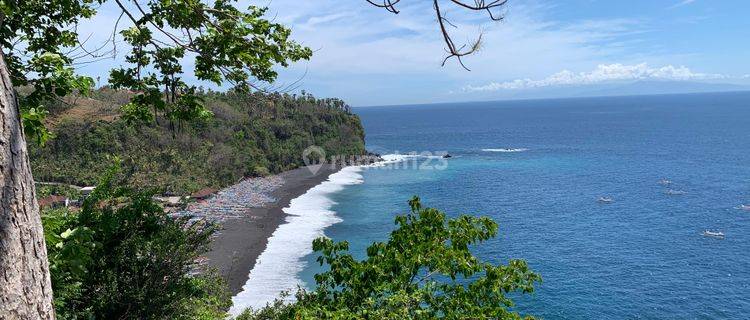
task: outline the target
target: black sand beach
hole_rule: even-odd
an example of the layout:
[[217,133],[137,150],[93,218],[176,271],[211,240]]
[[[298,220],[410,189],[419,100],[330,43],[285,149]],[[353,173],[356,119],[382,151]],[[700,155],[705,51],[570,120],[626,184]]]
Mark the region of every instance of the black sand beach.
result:
[[216,268],[227,281],[232,295],[239,293],[256,261],[259,255],[265,250],[268,239],[280,224],[284,223],[285,213],[281,210],[289,204],[291,200],[303,194],[308,190],[326,180],[333,173],[339,170],[339,166],[326,165],[314,172],[306,167],[284,172],[277,176],[283,178],[283,184],[272,192],[275,201],[258,208],[252,208],[243,217],[232,217],[223,221],[223,227],[219,234],[212,240],[210,252],[206,254],[209,266]]

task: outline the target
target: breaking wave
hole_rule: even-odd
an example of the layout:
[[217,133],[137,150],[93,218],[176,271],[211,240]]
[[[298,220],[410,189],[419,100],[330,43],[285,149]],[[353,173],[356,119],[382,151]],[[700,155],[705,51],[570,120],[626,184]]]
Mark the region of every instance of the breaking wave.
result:
[[485,148],[487,149],[482,149],[482,151],[487,152],[501,152],[505,153],[522,152],[530,150],[526,148]]
[[349,185],[359,184],[363,182],[362,167],[358,166],[350,166],[330,175],[329,179],[310,189],[304,194],[290,201],[289,206],[283,209],[287,216],[284,224],[280,225],[268,240],[266,248],[257,259],[241,292],[232,298],[231,316],[236,316],[249,307],[256,309],[264,307],[268,303],[273,302],[282,291],[294,292],[298,286],[304,285],[297,275],[305,267],[301,259],[312,252],[312,240],[324,235],[324,229],[342,220],[331,209],[335,202],[329,197],[333,194],[342,190]]
[[253,269],[249,273],[248,279],[239,293],[233,297],[230,315],[236,316],[249,307],[256,309],[261,308],[274,301],[283,291],[294,292],[298,286],[304,286],[303,281],[297,277],[305,266],[301,259],[312,252],[312,240],[324,235],[325,228],[342,221],[331,208],[336,204],[331,198],[331,195],[341,191],[347,186],[364,183],[362,170],[367,167],[375,167],[404,161],[424,156],[416,155],[408,155],[390,154],[382,156],[383,161],[363,166],[350,166],[330,175],[327,180],[312,188],[302,195],[290,201],[289,206],[283,209],[287,216],[284,223],[277,228],[268,240],[266,248],[257,259]]

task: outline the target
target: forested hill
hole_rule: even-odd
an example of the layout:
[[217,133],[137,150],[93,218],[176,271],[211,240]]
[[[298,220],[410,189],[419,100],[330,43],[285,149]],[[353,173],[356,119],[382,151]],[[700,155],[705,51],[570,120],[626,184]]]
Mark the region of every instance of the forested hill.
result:
[[81,186],[94,184],[107,169],[112,167],[115,157],[119,157],[125,172],[136,185],[157,188],[163,192],[183,194],[207,187],[217,188],[229,185],[244,177],[276,173],[303,165],[302,156],[303,150],[310,145],[320,146],[330,155],[364,154],[364,132],[358,117],[339,99],[317,99],[307,94],[299,95],[255,93],[251,94],[207,92],[201,95],[214,115],[210,119],[187,123],[170,124],[164,119],[146,124],[129,124],[119,117],[119,107],[129,101],[129,93],[100,88],[89,98],[81,97],[53,105],[48,120],[54,137],[41,147],[29,137],[30,158],[35,181],[68,183]]

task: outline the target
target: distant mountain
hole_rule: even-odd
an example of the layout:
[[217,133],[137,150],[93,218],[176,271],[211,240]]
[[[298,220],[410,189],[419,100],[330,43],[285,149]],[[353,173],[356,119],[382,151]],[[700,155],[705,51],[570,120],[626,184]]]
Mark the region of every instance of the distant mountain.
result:
[[631,83],[617,85],[613,87],[595,89],[590,91],[590,95],[599,96],[622,95],[637,95],[660,94],[689,93],[712,92],[739,91],[750,90],[750,86],[746,86],[733,84],[719,83],[708,83],[681,81],[640,81]]
[[750,91],[750,85],[743,85],[723,83],[713,83],[682,81],[669,81],[649,80],[647,81],[623,82],[614,82],[590,85],[546,87],[526,89],[504,90],[489,92],[475,92],[471,93],[473,99],[480,100],[513,99],[561,98],[573,97],[637,95],[667,94],[713,92],[742,91]]

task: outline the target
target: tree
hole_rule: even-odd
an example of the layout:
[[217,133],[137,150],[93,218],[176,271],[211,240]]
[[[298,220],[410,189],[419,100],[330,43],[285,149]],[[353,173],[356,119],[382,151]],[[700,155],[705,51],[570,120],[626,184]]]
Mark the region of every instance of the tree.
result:
[[411,211],[394,219],[397,227],[391,234],[387,242],[375,242],[367,248],[367,257],[359,262],[350,254],[347,242],[335,242],[327,238],[315,239],[313,249],[319,253],[318,263],[328,266],[329,270],[315,276],[317,287],[313,292],[299,291],[295,304],[284,304],[281,300],[255,313],[247,311],[237,320],[270,319],[430,319],[520,319],[522,315],[508,310],[514,303],[505,295],[512,292],[532,293],[535,285],[542,278],[530,270],[524,260],[510,260],[507,265],[495,265],[482,261],[471,253],[469,248],[497,235],[498,225],[487,217],[478,218],[463,215],[447,220],[445,214],[434,208],[423,208],[418,197],[414,197],[409,203]]
[[[43,126],[45,101],[59,98],[75,91],[85,94],[94,83],[92,78],[76,76],[71,66],[76,58],[98,59],[103,51],[87,49],[79,39],[76,26],[79,20],[92,17],[105,0],[0,0],[0,146],[0,256],[0,314],[11,319],[54,319],[48,261],[32,175],[30,171],[24,131],[42,142],[51,136]],[[286,66],[289,62],[309,58],[312,51],[289,39],[290,29],[264,18],[265,9],[251,6],[244,10],[237,9],[232,0],[211,1],[207,4],[197,0],[160,1],[112,0],[121,11],[120,17],[114,24],[111,45],[115,46],[117,32],[130,46],[126,60],[132,67],[114,69],[109,79],[113,87],[129,89],[135,93],[131,102],[121,108],[125,117],[134,121],[149,121],[160,116],[173,124],[210,115],[195,94],[196,88],[181,80],[183,60],[191,58],[195,63],[194,73],[198,79],[220,84],[227,81],[239,88],[256,87],[255,81],[273,81],[276,77],[274,65]],[[18,97],[14,89],[21,86],[32,87],[32,93]],[[131,25],[122,31],[118,27],[122,19],[127,19]]]
[[53,318],[51,285],[43,233],[26,148],[23,130],[21,126],[16,97],[4,57],[0,54],[0,81],[2,85],[0,95],[0,154],[0,205],[0,294],[0,313],[12,319],[34,318],[45,319]]

